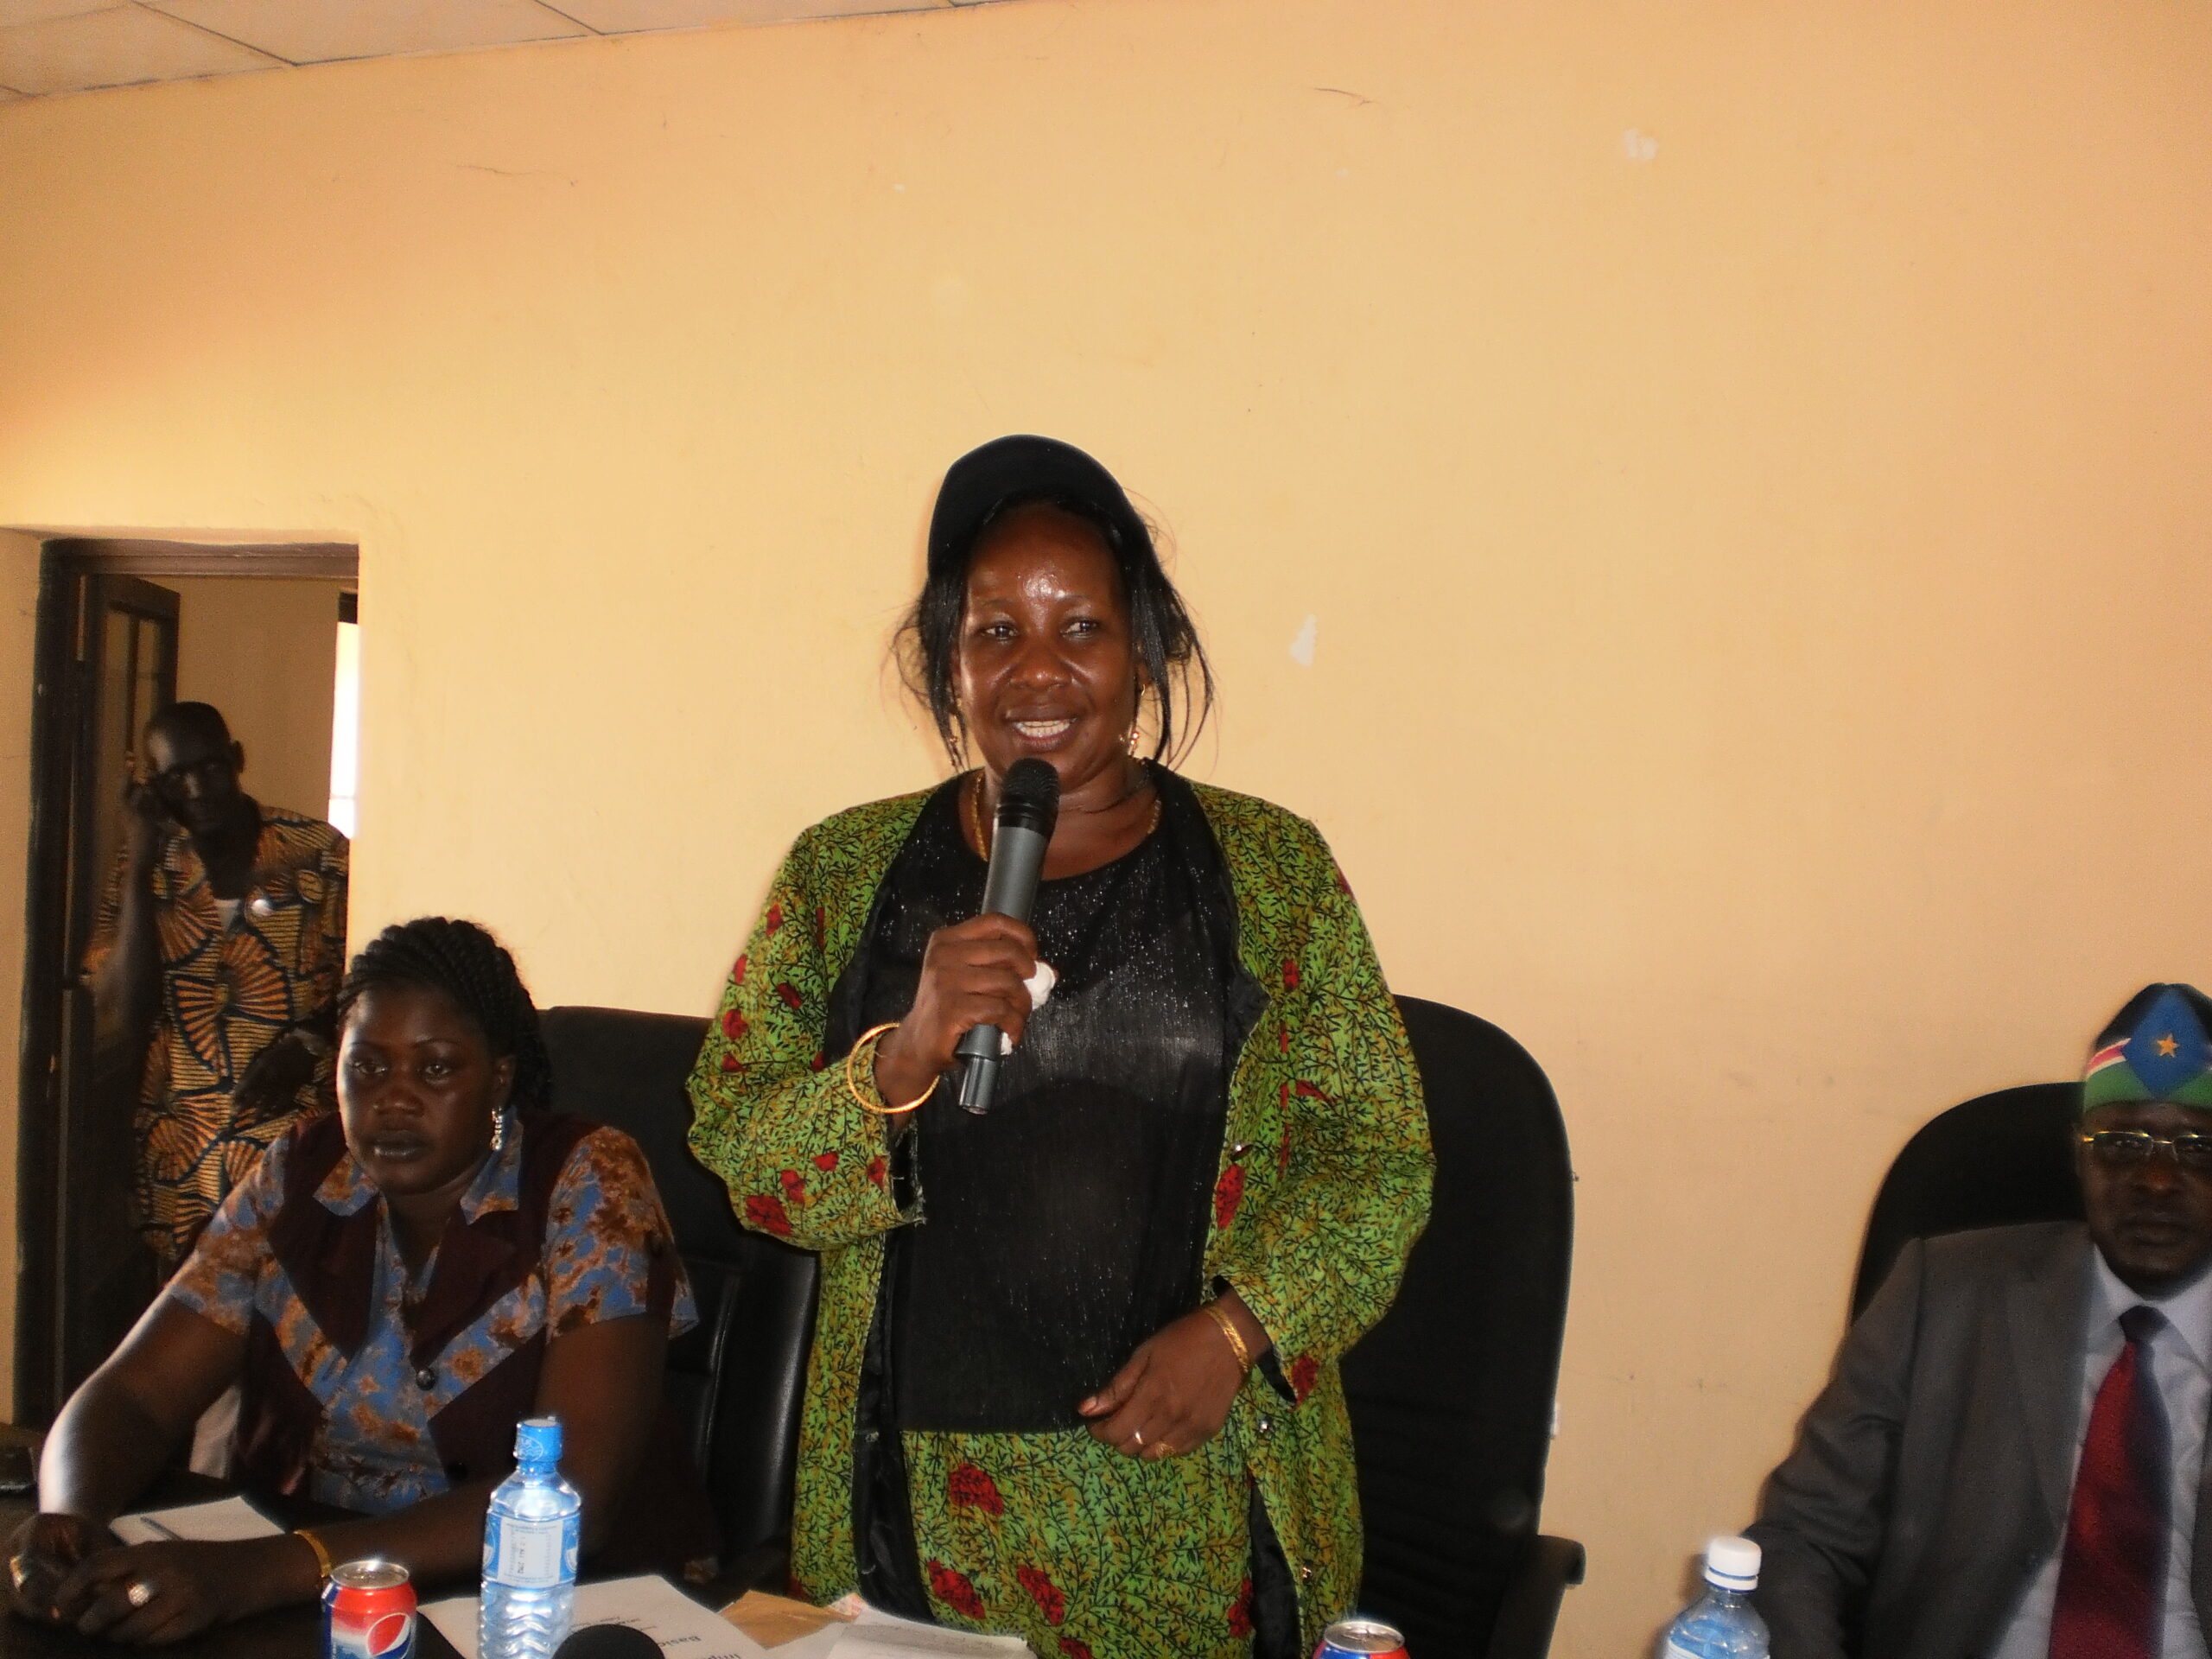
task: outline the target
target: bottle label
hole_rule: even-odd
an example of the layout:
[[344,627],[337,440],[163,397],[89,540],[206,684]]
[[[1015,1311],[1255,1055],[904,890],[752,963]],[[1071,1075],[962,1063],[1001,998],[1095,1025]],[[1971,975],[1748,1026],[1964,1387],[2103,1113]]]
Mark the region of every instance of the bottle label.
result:
[[485,1575],[504,1585],[518,1588],[551,1587],[573,1580],[575,1573],[579,1518],[567,1517],[531,1520],[493,1516],[487,1529]]
[[1663,1659],[1702,1659],[1699,1656],[1670,1638],[1664,1644]]

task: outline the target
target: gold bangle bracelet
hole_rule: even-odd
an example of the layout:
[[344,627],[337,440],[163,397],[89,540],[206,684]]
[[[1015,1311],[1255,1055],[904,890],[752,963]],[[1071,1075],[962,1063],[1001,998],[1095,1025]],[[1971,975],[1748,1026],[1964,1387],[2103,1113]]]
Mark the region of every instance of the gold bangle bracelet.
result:
[[867,1113],[887,1116],[901,1116],[916,1110],[934,1094],[942,1077],[934,1077],[922,1094],[906,1104],[895,1107],[870,1102],[863,1094],[855,1074],[855,1061],[865,1048],[868,1052],[872,1074],[875,1047],[884,1035],[897,1027],[899,1021],[883,1023],[861,1034],[849,1052],[845,1062],[845,1079],[849,1091],[856,1103]]
[[1216,1300],[1203,1304],[1205,1310],[1214,1319],[1226,1338],[1242,1370],[1249,1372],[1254,1362],[1249,1348],[1232,1319]]
[[314,1553],[317,1562],[319,1584],[326,1587],[331,1580],[334,1568],[333,1559],[327,1548],[314,1531],[302,1528],[295,1530],[293,1535],[306,1542]]

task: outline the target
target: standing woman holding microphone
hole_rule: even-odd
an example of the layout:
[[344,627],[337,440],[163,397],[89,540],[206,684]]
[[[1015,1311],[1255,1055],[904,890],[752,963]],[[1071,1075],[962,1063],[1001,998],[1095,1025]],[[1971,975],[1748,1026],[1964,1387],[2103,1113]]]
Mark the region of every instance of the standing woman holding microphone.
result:
[[[821,1254],[822,1277],[797,1477],[792,1576],[817,1601],[857,1588],[876,1606],[939,1623],[1020,1633],[1044,1659],[1302,1654],[1357,1596],[1362,1549],[1352,1450],[1336,1361],[1387,1308],[1427,1211],[1432,1161],[1415,1066],[1358,912],[1319,834],[1279,807],[1181,779],[1165,761],[1211,698],[1204,653],[1143,522],[1107,471],[1067,444],[1022,435],[988,443],[950,468],[935,504],[925,584],[902,634],[909,679],[962,772],[936,790],[850,809],[804,832],[779,869],[692,1077],[693,1145],[750,1226]],[[1059,803],[1030,921],[978,912],[1007,772],[1033,757],[1058,773]],[[1010,1042],[988,1113],[961,1109],[957,1045],[985,1024]]]

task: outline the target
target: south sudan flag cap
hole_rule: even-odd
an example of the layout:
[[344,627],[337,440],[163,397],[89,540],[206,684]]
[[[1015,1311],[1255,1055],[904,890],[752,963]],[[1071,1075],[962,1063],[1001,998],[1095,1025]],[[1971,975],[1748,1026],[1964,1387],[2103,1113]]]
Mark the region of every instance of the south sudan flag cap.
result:
[[2100,1037],[2084,1070],[2082,1111],[2113,1103],[2165,1102],[2212,1111],[2212,1002],[2191,985],[2158,982],[2146,987],[2132,998]]

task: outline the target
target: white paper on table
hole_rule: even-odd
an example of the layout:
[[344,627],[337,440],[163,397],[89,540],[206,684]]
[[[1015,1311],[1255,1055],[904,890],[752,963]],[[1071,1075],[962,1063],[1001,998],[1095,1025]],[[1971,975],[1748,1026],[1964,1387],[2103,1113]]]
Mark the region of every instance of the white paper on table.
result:
[[[855,1624],[834,1633],[837,1638],[828,1650],[831,1659],[1011,1659],[1033,1654],[1026,1643],[1017,1637],[984,1634],[909,1621],[864,1605]],[[779,1659],[787,1650],[777,1649]]]
[[120,1516],[111,1524],[111,1530],[126,1544],[176,1541],[227,1541],[280,1535],[284,1530],[242,1497],[233,1496],[223,1499]]
[[[690,1599],[665,1578],[650,1574],[578,1586],[574,1599],[574,1628],[605,1624],[627,1624],[654,1638],[664,1653],[683,1659],[761,1659],[771,1651],[751,1641],[715,1611]],[[466,1659],[476,1659],[480,1599],[464,1595],[427,1604],[418,1610]],[[772,1650],[778,1659],[797,1659],[801,1645],[795,1643]]]

